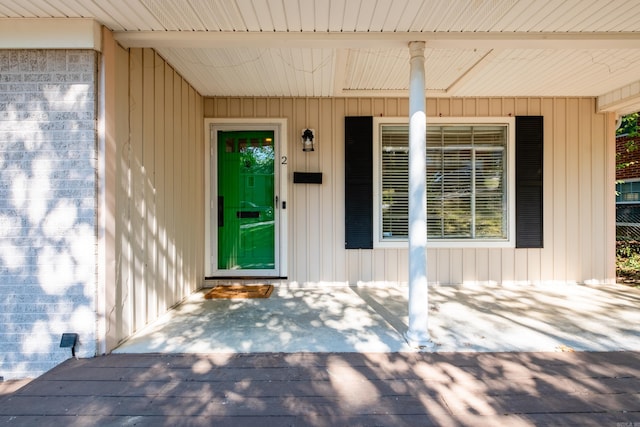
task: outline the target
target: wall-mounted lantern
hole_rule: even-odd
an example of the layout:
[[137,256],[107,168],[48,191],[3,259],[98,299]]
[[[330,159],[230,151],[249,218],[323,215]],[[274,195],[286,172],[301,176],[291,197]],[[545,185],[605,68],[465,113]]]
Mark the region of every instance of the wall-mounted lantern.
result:
[[303,148],[303,152],[315,151],[314,149],[314,145],[315,131],[312,129],[306,128],[308,129],[303,130],[301,135]]

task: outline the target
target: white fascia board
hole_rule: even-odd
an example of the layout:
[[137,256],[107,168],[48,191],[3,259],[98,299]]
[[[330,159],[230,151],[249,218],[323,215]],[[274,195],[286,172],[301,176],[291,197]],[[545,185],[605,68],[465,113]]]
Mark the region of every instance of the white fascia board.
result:
[[0,18],[0,49],[90,49],[101,52],[101,25],[93,19],[85,18]]
[[575,33],[543,32],[461,32],[457,33],[447,32],[252,32],[171,31],[134,31],[129,32],[117,32],[113,35],[119,43],[128,48],[138,48],[149,47],[153,48],[170,47],[174,48],[259,47],[338,48],[406,48],[411,41],[425,41],[428,48],[501,49],[515,48],[524,49],[611,49],[640,48],[640,32],[593,32]]
[[640,111],[640,80],[639,80],[609,92],[598,97],[597,102],[597,112],[614,112],[620,115],[624,115]]

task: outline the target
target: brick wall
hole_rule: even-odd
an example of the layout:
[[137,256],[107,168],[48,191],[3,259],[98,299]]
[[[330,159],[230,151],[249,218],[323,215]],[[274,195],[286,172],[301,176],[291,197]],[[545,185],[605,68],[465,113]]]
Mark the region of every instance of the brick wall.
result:
[[96,228],[96,192],[95,185],[96,135],[95,131],[97,54],[92,51],[62,50],[0,50],[0,326],[0,375],[6,379],[37,376],[71,356],[70,348],[59,348],[61,333],[66,332],[79,332],[81,343],[76,354],[82,357],[95,356]]
[[636,179],[640,179],[640,138],[635,137],[638,147],[635,151],[627,152],[626,145],[632,139],[627,136],[620,136],[616,138],[617,164],[632,162],[634,163],[632,165],[616,170],[616,180]]

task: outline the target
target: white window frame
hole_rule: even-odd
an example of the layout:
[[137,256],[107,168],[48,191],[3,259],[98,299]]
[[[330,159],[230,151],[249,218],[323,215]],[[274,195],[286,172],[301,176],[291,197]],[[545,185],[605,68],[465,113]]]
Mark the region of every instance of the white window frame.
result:
[[[427,239],[427,248],[515,248],[515,117],[427,117],[427,126],[431,125],[452,124],[468,126],[477,125],[498,125],[507,127],[507,180],[506,184],[507,202],[507,238],[494,240],[470,239],[458,239],[454,240],[440,239]],[[408,124],[408,119],[404,117],[373,117],[373,151],[373,200],[374,248],[408,248],[408,239],[384,240],[382,234],[382,216],[381,193],[382,181],[381,136],[381,129],[383,125],[389,125]]]

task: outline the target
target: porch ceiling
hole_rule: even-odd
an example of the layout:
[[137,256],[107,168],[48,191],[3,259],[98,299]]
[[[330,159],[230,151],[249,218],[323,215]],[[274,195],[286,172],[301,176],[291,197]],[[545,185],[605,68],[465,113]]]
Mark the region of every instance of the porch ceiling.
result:
[[204,96],[407,96],[409,75],[408,41],[426,40],[426,84],[428,96],[597,96],[600,110],[624,113],[640,110],[640,1],[631,0],[242,0],[0,0],[0,18],[56,18],[75,17],[94,18],[115,32],[117,40],[125,47],[153,47]]

